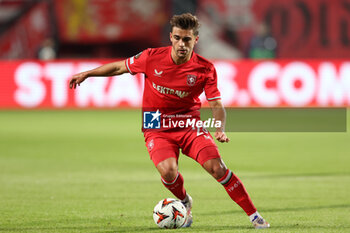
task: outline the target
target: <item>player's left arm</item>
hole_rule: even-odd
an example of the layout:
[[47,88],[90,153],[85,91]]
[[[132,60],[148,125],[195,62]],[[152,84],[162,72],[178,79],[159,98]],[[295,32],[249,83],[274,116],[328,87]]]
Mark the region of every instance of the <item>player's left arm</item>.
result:
[[222,103],[221,100],[213,100],[208,102],[212,111],[213,117],[217,120],[221,121],[221,126],[220,128],[216,128],[216,131],[214,135],[216,139],[220,142],[229,142],[229,138],[227,136],[225,132],[226,114],[226,112]]

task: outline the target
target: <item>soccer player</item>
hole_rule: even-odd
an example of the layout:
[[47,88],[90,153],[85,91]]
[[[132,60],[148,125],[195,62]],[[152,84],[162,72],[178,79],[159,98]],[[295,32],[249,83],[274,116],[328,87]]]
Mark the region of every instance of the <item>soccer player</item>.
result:
[[[212,63],[195,53],[193,49],[199,38],[199,23],[197,18],[190,13],[179,15],[174,15],[170,21],[171,25],[170,40],[172,45],[168,47],[150,48],[128,59],[103,65],[95,69],[74,75],[70,81],[70,88],[75,88],[90,76],[114,76],[129,72],[130,74],[144,73],[145,79],[143,98],[143,113],[152,113],[152,121],[159,119],[160,115],[167,117],[175,116],[172,121],[176,121],[179,115],[191,120],[199,120],[199,111],[201,104],[198,97],[204,91],[215,119],[221,121],[221,126],[216,128],[215,137],[219,142],[230,142],[224,130],[225,126],[226,114],[220,98],[220,93],[217,87],[217,76],[216,71]],[[160,174],[163,185],[182,201],[188,212],[188,218],[183,227],[189,227],[192,223],[192,199],[184,187],[184,179],[178,170],[179,149],[185,154],[196,161],[225,188],[230,198],[244,210],[255,228],[266,228],[270,226],[257,211],[240,179],[230,170],[226,167],[219,153],[216,145],[210,133],[202,128],[185,127],[183,128],[176,126],[168,128],[160,127],[156,130],[148,127],[144,124],[143,130],[146,144],[150,157]]]

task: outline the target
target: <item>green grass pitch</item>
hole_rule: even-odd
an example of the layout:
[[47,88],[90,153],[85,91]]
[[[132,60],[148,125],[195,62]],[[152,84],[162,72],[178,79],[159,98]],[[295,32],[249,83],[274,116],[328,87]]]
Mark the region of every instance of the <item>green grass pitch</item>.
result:
[[[186,156],[180,155],[179,168],[185,179],[185,186],[194,199],[193,213],[195,221],[190,229],[168,230],[159,230],[152,220],[152,209],[160,199],[173,196],[162,185],[158,174],[149,158],[140,129],[141,114],[139,110],[93,111],[0,111],[0,232],[31,232],[35,233],[62,232],[239,232],[255,232],[243,211],[230,200],[224,189],[197,164]],[[350,232],[350,133],[227,133],[232,141],[227,144],[220,144],[219,148],[227,166],[241,178],[259,211],[271,223],[271,228],[262,232]]]

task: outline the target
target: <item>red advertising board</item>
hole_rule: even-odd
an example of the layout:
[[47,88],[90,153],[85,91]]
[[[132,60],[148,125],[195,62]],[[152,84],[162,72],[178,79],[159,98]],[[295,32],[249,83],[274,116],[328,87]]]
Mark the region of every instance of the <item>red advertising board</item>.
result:
[[[238,62],[224,61],[214,61],[218,76],[218,85],[222,95],[222,100],[225,106],[250,107],[321,107],[350,106],[350,60],[275,60],[257,61],[243,60]],[[1,77],[0,82],[0,108],[102,108],[137,107],[141,105],[143,86],[143,75],[139,74],[135,76],[128,74],[111,78],[97,77],[88,79],[75,90],[68,89],[68,82],[72,75],[78,72],[94,68],[111,60],[77,61],[72,60],[48,62],[30,61],[8,61],[0,62]],[[203,103],[205,98],[202,96]]]

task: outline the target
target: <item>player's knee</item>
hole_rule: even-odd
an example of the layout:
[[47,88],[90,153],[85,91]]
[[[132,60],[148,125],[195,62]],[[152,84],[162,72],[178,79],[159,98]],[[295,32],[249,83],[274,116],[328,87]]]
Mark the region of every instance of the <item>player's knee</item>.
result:
[[225,175],[226,169],[226,168],[220,166],[216,166],[213,168],[213,172],[212,175],[215,179],[219,179],[221,178]]
[[177,174],[177,169],[170,167],[172,168],[167,169],[169,170],[164,170],[163,174],[161,175],[163,178],[164,179],[167,181],[171,181],[175,179]]
[[157,166],[157,168],[159,172],[163,179],[167,181],[171,181],[175,179],[178,172],[178,167],[176,162],[169,160],[171,161],[166,161],[160,162]]
[[221,159],[213,159],[204,163],[203,166],[207,171],[210,174],[216,179],[218,179],[222,178],[225,174],[227,169],[225,165],[221,162]]
[[222,176],[223,178],[225,174],[227,169],[225,168],[220,168],[219,170],[218,168],[215,174],[214,178],[217,179],[217,180],[222,178]]

